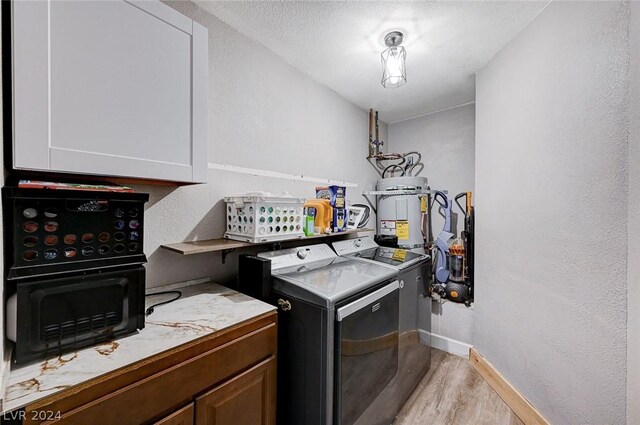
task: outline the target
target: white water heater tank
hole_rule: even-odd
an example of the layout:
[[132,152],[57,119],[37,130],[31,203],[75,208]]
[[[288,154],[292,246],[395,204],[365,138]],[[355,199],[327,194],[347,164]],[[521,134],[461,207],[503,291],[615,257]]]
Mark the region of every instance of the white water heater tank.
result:
[[398,236],[398,247],[419,251],[424,248],[424,238],[422,232],[422,214],[425,204],[421,204],[421,200],[418,193],[427,189],[428,182],[426,177],[391,177],[377,180],[376,191],[394,191],[401,190],[411,194],[393,194],[387,195],[381,194],[377,196],[377,233],[381,235]]

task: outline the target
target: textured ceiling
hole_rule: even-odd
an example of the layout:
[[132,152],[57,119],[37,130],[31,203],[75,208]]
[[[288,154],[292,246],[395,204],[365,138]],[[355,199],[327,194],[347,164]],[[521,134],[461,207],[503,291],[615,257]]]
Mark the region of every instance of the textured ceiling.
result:
[[[473,101],[475,97],[475,73],[539,12],[548,3],[531,1],[487,2],[481,1],[457,2],[283,1],[215,1],[195,0],[197,4],[242,33],[259,42],[317,81],[329,87],[364,109],[371,107],[380,110],[382,120],[390,123]],[[400,30],[406,34],[404,45],[407,51],[407,84],[397,89],[384,89],[380,83],[381,75],[380,52],[385,49],[383,37],[390,30]]]

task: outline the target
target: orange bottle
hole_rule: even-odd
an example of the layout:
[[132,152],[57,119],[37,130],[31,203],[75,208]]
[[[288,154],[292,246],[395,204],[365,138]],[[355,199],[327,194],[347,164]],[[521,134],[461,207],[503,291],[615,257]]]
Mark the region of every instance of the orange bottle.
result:
[[305,202],[304,207],[312,207],[316,209],[315,226],[320,228],[322,230],[320,232],[325,234],[331,232],[331,228],[333,217],[333,208],[330,203],[330,200],[324,199],[310,199]]

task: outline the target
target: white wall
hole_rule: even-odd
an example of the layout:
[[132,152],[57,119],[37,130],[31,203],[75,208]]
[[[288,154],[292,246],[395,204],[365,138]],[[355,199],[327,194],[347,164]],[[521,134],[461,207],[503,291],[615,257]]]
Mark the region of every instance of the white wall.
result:
[[[475,169],[475,104],[468,104],[389,125],[389,151],[398,152],[419,151],[422,155],[425,168],[421,175],[427,177],[432,188],[446,190],[453,196],[461,192],[474,191]],[[438,335],[468,344],[473,345],[473,309],[451,303],[440,304],[434,303],[432,310],[432,333]],[[433,225],[434,237],[438,235],[444,224],[444,219],[434,211]],[[458,218],[457,235],[464,229],[463,214],[454,205],[454,212]]]
[[[475,169],[475,104],[468,104],[389,125],[389,147],[390,151],[406,152],[415,150],[421,153],[425,168],[421,175],[427,177],[430,185],[433,189],[448,190],[451,197],[461,192],[474,191]],[[436,214],[433,219],[433,230],[436,237],[444,224],[444,219]],[[463,227],[462,214],[455,204],[453,213],[461,215],[457,228],[458,236]]]
[[626,360],[627,205],[628,75],[628,4],[617,2],[552,2],[518,35],[501,50],[477,76],[476,109],[476,204],[477,208],[475,341],[477,348],[552,424],[625,424]]
[[632,2],[631,6],[630,77],[631,110],[629,148],[629,207],[628,224],[629,228],[628,243],[628,306],[627,359],[627,424],[640,424],[640,2]]
[[[350,181],[360,184],[358,188],[346,190],[351,201],[364,201],[358,193],[373,187],[376,174],[367,162],[368,114],[329,89],[317,83],[256,42],[239,33],[191,3],[178,1],[167,4],[207,27],[209,31],[209,162]],[[223,235],[225,223],[223,197],[248,190],[287,191],[296,196],[315,197],[315,183],[302,183],[215,170],[209,170],[209,184],[176,188],[141,186],[136,189],[149,192],[152,198],[146,209],[145,250],[149,259],[147,270],[148,287],[208,276],[222,282],[232,281],[237,271],[236,254],[231,255],[226,266],[221,265],[220,254],[204,254],[186,257],[158,248],[163,244],[199,239],[217,238]]]

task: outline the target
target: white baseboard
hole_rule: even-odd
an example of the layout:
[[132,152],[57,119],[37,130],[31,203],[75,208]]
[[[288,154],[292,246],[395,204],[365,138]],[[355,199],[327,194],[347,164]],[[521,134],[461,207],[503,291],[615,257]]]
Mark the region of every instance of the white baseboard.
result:
[[421,340],[429,343],[432,347],[467,359],[469,355],[469,351],[472,345],[440,335],[421,330],[419,331]]

